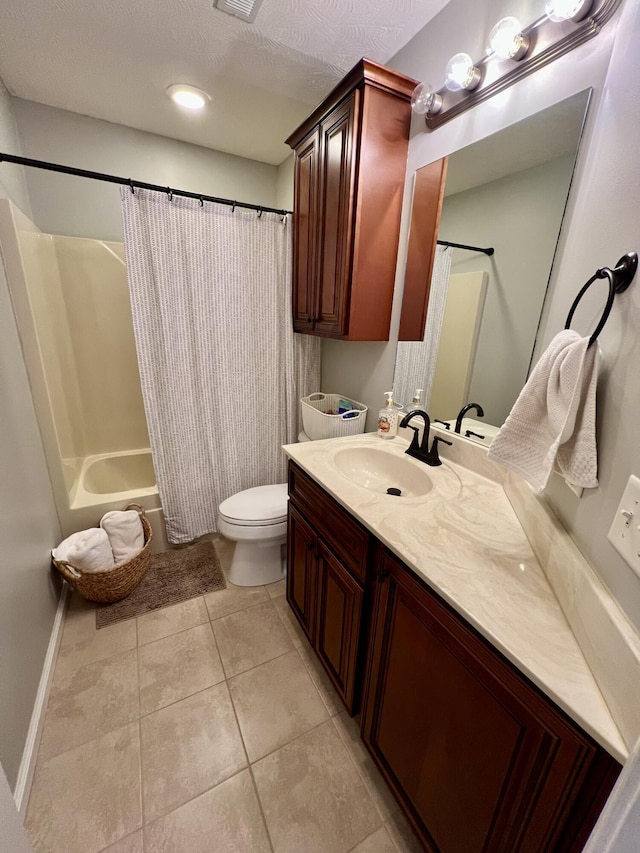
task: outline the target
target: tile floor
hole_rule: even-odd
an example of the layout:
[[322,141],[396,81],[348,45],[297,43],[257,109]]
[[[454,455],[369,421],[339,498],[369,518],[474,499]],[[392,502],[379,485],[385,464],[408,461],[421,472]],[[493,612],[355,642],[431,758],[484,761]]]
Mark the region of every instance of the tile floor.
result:
[[[93,606],[74,595],[68,610],[54,677],[25,825],[36,853],[335,853],[412,853],[421,849],[359,739],[357,725],[347,715],[286,604],[284,581],[265,587],[232,587],[96,631]],[[218,542],[223,565],[230,557],[229,543]]]

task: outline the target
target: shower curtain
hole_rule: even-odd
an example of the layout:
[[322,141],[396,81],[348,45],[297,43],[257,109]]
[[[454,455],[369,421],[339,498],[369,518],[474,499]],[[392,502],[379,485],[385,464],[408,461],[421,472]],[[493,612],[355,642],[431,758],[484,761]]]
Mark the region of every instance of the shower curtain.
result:
[[221,501],[244,488],[285,481],[287,463],[280,445],[297,440],[299,398],[319,389],[320,341],[312,337],[293,334],[291,316],[291,217],[258,212],[155,192],[124,187],[121,193],[127,267],[139,368],[153,459],[169,542],[182,544],[216,529],[216,512]]
[[402,404],[408,409],[416,389],[421,388],[425,391],[422,399],[424,407],[428,410],[445,307],[452,256],[450,247],[437,246],[431,280],[424,337],[422,341],[398,341],[394,377],[394,400]]

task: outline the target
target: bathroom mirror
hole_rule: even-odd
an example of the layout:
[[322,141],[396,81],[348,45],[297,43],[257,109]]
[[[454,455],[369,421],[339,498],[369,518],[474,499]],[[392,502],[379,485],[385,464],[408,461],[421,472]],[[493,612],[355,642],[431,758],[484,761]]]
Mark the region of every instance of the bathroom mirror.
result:
[[[586,90],[448,156],[448,164],[437,240],[494,249],[492,256],[471,250],[438,246],[431,282],[424,341],[398,341],[394,379],[395,399],[409,409],[415,388],[427,389],[423,402],[432,418],[454,423],[457,414],[468,401],[482,405],[484,417],[468,412],[474,422],[462,425],[485,437],[475,439],[488,444],[509,412],[527,378],[571,182],[591,91]],[[413,212],[409,244],[417,244]],[[413,198],[412,212],[420,209],[420,198]],[[421,183],[417,172],[414,195],[418,194]]]

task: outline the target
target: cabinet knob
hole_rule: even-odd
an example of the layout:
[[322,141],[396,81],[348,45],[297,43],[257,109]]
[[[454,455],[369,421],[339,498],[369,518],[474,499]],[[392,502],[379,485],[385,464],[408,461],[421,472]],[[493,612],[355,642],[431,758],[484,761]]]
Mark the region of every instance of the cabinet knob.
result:
[[381,568],[378,572],[376,576],[378,581],[383,582],[389,577],[390,573],[389,571],[383,568]]

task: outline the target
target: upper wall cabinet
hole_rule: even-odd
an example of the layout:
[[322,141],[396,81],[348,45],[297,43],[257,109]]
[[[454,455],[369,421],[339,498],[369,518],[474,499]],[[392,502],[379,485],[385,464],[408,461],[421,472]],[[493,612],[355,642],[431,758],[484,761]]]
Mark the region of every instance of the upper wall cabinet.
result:
[[388,340],[411,114],[410,97],[416,81],[363,58],[286,142],[295,150],[293,261],[293,324],[296,332],[347,340]]

